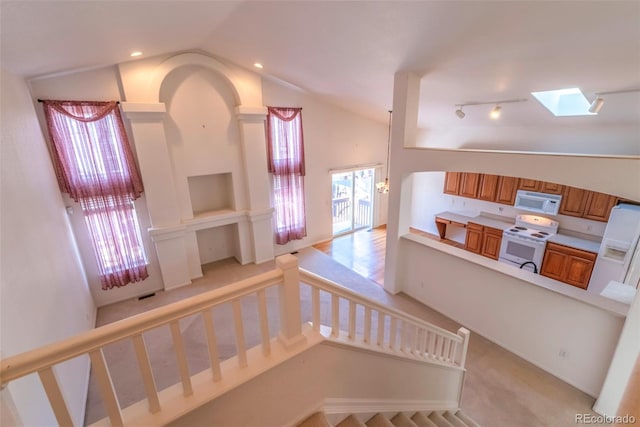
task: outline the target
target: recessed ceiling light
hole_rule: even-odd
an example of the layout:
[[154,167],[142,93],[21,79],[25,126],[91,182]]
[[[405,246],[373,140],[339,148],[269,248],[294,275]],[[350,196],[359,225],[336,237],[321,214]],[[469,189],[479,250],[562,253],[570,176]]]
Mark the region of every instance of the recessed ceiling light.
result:
[[597,113],[589,111],[591,104],[582,93],[579,88],[568,88],[564,89],[538,92],[532,92],[532,95],[552,113],[556,116],[583,116],[594,115]]
[[261,63],[257,62],[253,64],[255,68],[262,69],[263,69],[263,65]]
[[137,57],[142,55],[142,52],[140,51],[135,51],[130,54],[131,57]]

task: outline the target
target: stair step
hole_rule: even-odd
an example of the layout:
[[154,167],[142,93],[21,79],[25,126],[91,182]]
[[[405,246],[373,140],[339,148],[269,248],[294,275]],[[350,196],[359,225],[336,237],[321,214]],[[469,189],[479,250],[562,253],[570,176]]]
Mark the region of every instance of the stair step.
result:
[[394,427],[394,423],[393,425],[385,416],[380,413],[377,413],[365,423],[367,427]]
[[417,424],[404,414],[403,413],[399,413],[391,419],[391,423],[396,427],[418,427]]
[[430,419],[439,427],[455,427],[446,419],[440,413],[433,411],[429,416]]
[[356,417],[353,415],[349,415],[349,416],[340,422],[336,427],[367,427],[367,425],[361,421]]
[[455,414],[457,418],[458,418],[464,422],[468,427],[482,427],[472,419],[470,417],[460,410],[458,410]]
[[455,415],[449,411],[446,411],[443,415],[443,416],[449,423],[455,427],[468,427],[467,424],[460,419]]
[[301,423],[296,427],[331,427],[331,425],[325,416],[324,412],[316,412]]
[[418,427],[439,427],[431,420],[430,420],[426,414],[422,412],[418,412],[412,416],[411,419]]

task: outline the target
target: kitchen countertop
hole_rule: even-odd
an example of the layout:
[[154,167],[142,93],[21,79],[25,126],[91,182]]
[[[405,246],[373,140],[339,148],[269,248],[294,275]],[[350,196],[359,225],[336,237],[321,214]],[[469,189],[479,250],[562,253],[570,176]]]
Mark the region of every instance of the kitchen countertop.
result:
[[602,241],[597,241],[568,234],[563,233],[559,233],[551,236],[548,240],[548,242],[551,242],[566,246],[591,252],[598,253]]
[[[488,216],[482,213],[466,212],[456,212],[447,211],[438,213],[434,217],[445,219],[466,225],[469,221],[481,225],[503,230],[515,225],[515,219],[504,217],[504,219],[494,215]],[[550,237],[547,241],[582,250],[598,253],[601,242],[600,238],[596,236],[584,235],[564,230],[560,230],[560,232]]]
[[481,214],[469,214],[446,211],[435,215],[435,217],[445,219],[456,222],[461,223],[466,225],[468,222],[472,222],[481,225],[503,230],[514,225],[515,220],[505,217],[504,220],[491,217]]

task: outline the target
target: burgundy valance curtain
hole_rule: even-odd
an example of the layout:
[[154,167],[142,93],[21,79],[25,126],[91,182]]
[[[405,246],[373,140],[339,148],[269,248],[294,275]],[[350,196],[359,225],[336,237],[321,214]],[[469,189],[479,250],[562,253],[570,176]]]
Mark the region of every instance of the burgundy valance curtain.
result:
[[277,244],[285,244],[290,241],[300,239],[306,236],[306,218],[304,194],[304,180],[305,170],[304,147],[301,108],[268,107],[267,125],[268,153],[268,171],[272,173],[274,206],[275,230],[275,240]]
[[268,168],[269,172],[277,175],[290,174],[294,173],[303,176],[305,175],[304,145],[302,123],[301,108],[268,107],[267,133],[269,138],[268,151]]
[[51,156],[60,189],[81,205],[96,256],[102,289],[109,289],[145,279],[148,275],[143,245],[132,201],[138,198],[143,192],[143,186],[125,130],[117,102],[58,101],[44,100],[43,104],[50,141]]
[[[132,200],[137,199],[143,191],[142,181],[135,165],[133,154],[128,141],[117,102],[56,101],[46,100],[43,103],[48,130],[51,137],[52,158],[59,185],[62,191],[67,193],[76,201],[86,198],[104,194],[126,196]],[[70,142],[75,140],[83,142],[75,144]]]

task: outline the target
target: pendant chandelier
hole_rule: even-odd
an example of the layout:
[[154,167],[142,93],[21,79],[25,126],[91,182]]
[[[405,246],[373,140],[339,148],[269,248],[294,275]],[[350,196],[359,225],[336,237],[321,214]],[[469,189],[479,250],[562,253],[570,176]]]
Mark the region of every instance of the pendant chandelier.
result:
[[392,110],[389,110],[388,137],[387,157],[386,162],[386,176],[384,182],[380,182],[376,183],[376,188],[380,194],[385,194],[389,192],[389,180],[388,176],[389,172],[389,168],[390,146],[391,126]]

